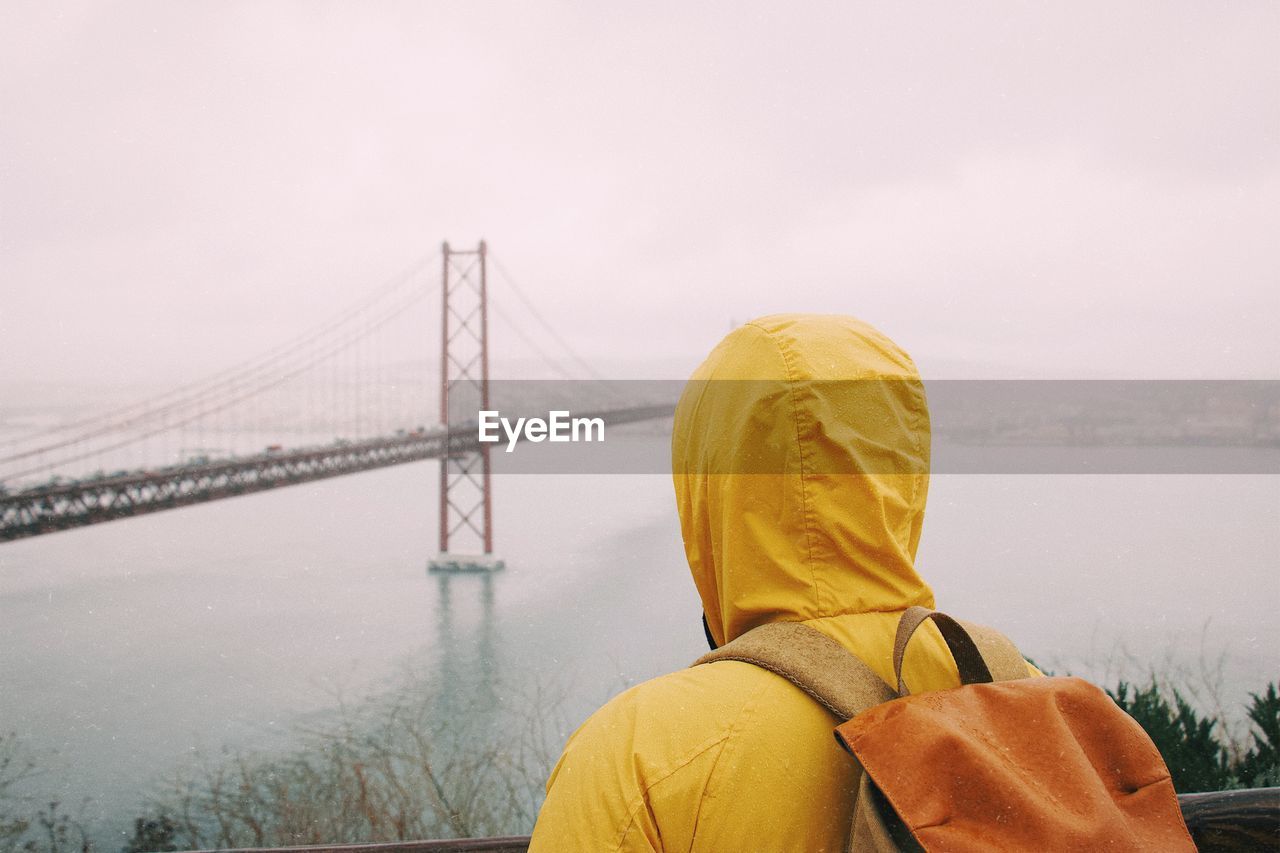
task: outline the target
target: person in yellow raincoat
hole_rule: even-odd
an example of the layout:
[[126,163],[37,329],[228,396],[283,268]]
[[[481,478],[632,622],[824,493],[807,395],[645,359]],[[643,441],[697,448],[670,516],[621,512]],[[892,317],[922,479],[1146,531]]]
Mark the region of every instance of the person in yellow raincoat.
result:
[[[672,443],[673,477],[686,554],[704,609],[708,638],[719,646],[766,622],[799,621],[832,637],[892,685],[892,650],[899,614],[911,605],[934,607],[933,592],[914,567],[928,484],[930,425],[923,385],[908,354],[868,324],[844,316],[780,315],[757,319],[728,334],[696,371],[677,406]],[[573,734],[550,777],[529,850],[539,853],[596,851],[841,851],[849,834],[859,770],[831,735],[836,719],[784,678],[748,663],[723,661],[682,670],[641,684],[612,699]],[[956,668],[937,630],[929,623],[911,644],[903,672],[913,692],[958,686]]]

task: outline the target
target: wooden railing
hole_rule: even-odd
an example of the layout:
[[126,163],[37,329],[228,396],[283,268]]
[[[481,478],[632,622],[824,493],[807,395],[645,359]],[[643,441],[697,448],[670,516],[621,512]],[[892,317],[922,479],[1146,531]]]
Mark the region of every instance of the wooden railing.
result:
[[[1179,800],[1189,829],[1201,853],[1234,853],[1245,851],[1280,851],[1280,788],[1257,789],[1180,795]],[[260,850],[245,850],[240,853],[527,853],[529,837],[492,838],[394,842],[388,843],[269,848]]]
[[1201,853],[1233,853],[1237,851],[1280,851],[1280,788],[1263,788],[1236,791],[1188,794],[1180,795],[1179,799],[1185,820]]
[[[527,836],[441,840],[405,841],[366,844],[302,846],[267,848],[238,848],[235,853],[526,853],[531,839]],[[224,853],[224,851],[196,851],[193,853]]]

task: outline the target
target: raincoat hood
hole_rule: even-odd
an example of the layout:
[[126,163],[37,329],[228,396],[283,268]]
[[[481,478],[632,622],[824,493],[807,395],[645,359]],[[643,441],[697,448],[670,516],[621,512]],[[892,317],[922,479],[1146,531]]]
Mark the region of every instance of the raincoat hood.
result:
[[[723,644],[765,622],[801,621],[855,655],[888,685],[897,685],[893,649],[901,611],[912,605],[933,606],[933,593],[914,568],[928,482],[929,422],[923,386],[909,356],[876,330],[850,317],[779,314],[754,321],[731,333],[695,372],[677,405],[672,444],[673,474],[685,548],[714,643]],[[636,685],[613,698],[574,733],[552,774],[529,852],[588,851],[846,850],[864,775],[830,736],[840,720],[789,680],[752,663],[733,659],[685,668]],[[936,627],[923,625],[902,662],[902,677],[916,694],[958,686],[955,662]]]
[[713,639],[720,645],[765,622],[819,620],[851,614],[894,612],[913,605],[933,607],[933,593],[914,568],[928,485],[930,426],[923,384],[909,355],[877,330],[851,317],[794,314],[763,317],[730,333],[693,374],[676,409],[672,446],[673,476],[686,554]]

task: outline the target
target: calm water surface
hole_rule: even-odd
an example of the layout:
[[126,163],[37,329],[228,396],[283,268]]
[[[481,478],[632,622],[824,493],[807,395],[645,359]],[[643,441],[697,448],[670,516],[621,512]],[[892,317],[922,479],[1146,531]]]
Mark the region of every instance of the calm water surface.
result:
[[[39,790],[72,804],[91,799],[83,812],[89,823],[123,830],[148,792],[197,750],[282,744],[296,721],[385,688],[408,665],[481,673],[511,683],[543,680],[568,686],[568,716],[575,722],[623,686],[686,664],[704,650],[697,599],[685,567],[669,479],[661,476],[503,476],[495,479],[497,546],[508,568],[496,577],[429,577],[424,569],[436,537],[436,463],[430,461],[0,546],[0,731],[15,731],[44,767]],[[944,607],[975,620],[999,624],[1039,663],[1101,678],[1141,675],[1148,665],[1210,672],[1231,704],[1280,674],[1280,478],[1271,476],[951,476],[934,477],[919,562]]]

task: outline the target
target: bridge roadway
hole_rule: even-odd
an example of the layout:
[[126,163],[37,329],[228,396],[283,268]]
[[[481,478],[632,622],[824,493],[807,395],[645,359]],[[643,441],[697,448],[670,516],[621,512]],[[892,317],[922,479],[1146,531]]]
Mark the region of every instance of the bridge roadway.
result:
[[[447,452],[460,455],[480,448],[475,426],[468,424],[466,429],[450,433],[443,427],[414,433],[273,452],[79,481],[37,486],[0,496],[0,542],[34,536],[354,473],[441,457]],[[660,404],[626,407],[578,414],[574,417],[601,417],[608,426],[672,416],[674,405]]]

